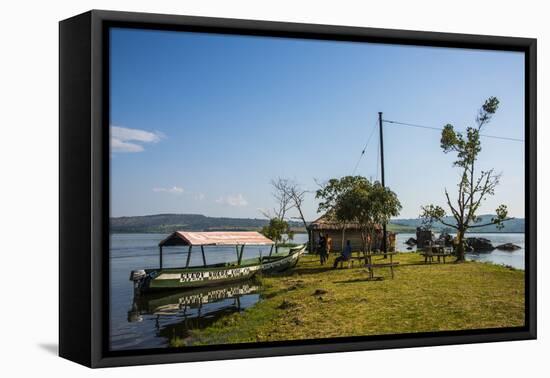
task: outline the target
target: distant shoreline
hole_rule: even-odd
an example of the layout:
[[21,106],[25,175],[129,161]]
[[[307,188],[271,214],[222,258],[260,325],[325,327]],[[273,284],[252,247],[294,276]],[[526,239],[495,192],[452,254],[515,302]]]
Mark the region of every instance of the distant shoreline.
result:
[[[259,231],[269,223],[269,219],[248,218],[212,217],[196,214],[159,214],[155,215],[128,217],[110,217],[110,233],[160,233],[167,234],[176,230],[197,231]],[[417,228],[422,225],[421,219],[392,219],[387,226],[388,231],[404,234],[415,233]],[[478,228],[476,233],[525,233],[524,218],[509,221],[503,230],[499,230],[494,226],[486,226]],[[296,233],[307,233],[302,221],[290,220],[288,222],[291,230]],[[488,214],[479,216],[481,224],[489,223],[494,216]],[[439,224],[433,224],[433,231],[437,233],[442,232],[446,228]]]
[[[171,232],[146,231],[141,232],[141,231],[136,232],[130,231],[110,231],[110,234],[167,234]],[[525,234],[525,232],[521,232],[515,231],[517,232],[470,232],[465,234]],[[408,231],[406,232],[396,232],[396,234],[415,234],[415,231]],[[295,234],[307,234],[307,231],[296,231]],[[443,232],[438,230],[434,230],[433,233],[438,233]],[[202,231],[196,230],[188,230],[191,231],[200,232]],[[457,234],[452,232],[451,232],[450,235]],[[231,230],[234,231],[240,231],[238,230]],[[250,231],[249,229],[244,231]]]

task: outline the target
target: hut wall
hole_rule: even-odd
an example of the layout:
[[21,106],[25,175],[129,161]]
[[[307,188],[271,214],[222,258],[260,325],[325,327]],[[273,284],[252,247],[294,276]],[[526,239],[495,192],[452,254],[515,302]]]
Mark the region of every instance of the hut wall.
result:
[[[332,240],[332,246],[331,251],[338,252],[342,250],[342,230],[325,230],[321,231],[317,230],[313,230],[312,232],[314,251],[316,252],[317,250],[321,233],[327,237],[330,237]],[[353,250],[360,250],[362,245],[360,232],[351,230],[345,232],[344,240],[350,240],[351,244]]]
[[[313,251],[317,252],[320,236],[322,234],[332,239],[332,245],[331,252],[341,252],[342,248],[342,230],[312,230]],[[350,240],[353,251],[360,251],[362,248],[361,232],[357,230],[346,230],[344,237],[344,241]],[[396,243],[395,240],[395,234],[388,232],[388,239],[387,246],[389,251],[395,250]],[[374,239],[372,245],[372,249],[381,249],[381,237]]]

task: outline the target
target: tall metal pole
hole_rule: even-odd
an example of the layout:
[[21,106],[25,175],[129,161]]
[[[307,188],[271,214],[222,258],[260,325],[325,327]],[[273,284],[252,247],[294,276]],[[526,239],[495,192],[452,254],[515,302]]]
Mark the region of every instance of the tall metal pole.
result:
[[163,250],[162,246],[159,246],[159,268],[162,269],[163,267]]
[[[380,146],[380,150],[381,172],[381,182],[383,187],[385,187],[385,180],[384,163],[384,159],[383,136],[383,123],[382,112],[379,112],[379,124]],[[384,258],[388,257],[387,256],[387,234],[386,225],[384,222],[383,227],[383,235],[382,246],[384,253]]]

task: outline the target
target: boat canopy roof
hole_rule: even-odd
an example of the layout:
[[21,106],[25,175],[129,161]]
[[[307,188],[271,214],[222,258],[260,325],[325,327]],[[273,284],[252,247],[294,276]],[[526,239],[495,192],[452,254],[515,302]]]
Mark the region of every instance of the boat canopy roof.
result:
[[227,245],[273,245],[274,242],[256,231],[248,232],[198,232],[176,231],[160,242],[158,246],[199,246],[216,245],[220,246]]

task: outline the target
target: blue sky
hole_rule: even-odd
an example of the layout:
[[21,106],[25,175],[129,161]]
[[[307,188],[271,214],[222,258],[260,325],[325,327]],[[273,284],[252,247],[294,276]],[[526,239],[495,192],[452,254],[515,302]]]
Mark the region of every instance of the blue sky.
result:
[[[524,121],[524,58],[522,53],[373,44],[123,29],[112,29],[111,35],[111,216],[165,213],[198,213],[211,216],[262,217],[259,209],[273,208],[269,181],[277,176],[293,179],[309,190],[317,189],[316,181],[352,174],[366,140],[376,126],[377,112],[382,111],[385,119],[437,127],[450,123],[461,129],[474,124],[476,112],[487,97],[496,95],[501,101],[500,109],[484,132],[488,134],[523,139]],[[401,217],[417,217],[421,204],[432,203],[444,205],[443,188],[455,189],[459,171],[451,166],[453,155],[444,155],[439,146],[440,132],[386,124],[384,130],[386,185],[397,193],[403,206]],[[511,216],[524,217],[524,143],[484,138],[478,167],[482,169],[494,168],[503,175],[494,197],[485,201],[480,213],[490,213],[501,203],[508,204]],[[380,177],[377,167],[378,132],[375,132],[355,173],[376,179]],[[306,218],[311,219],[318,217],[314,195],[308,195],[305,205]]]

